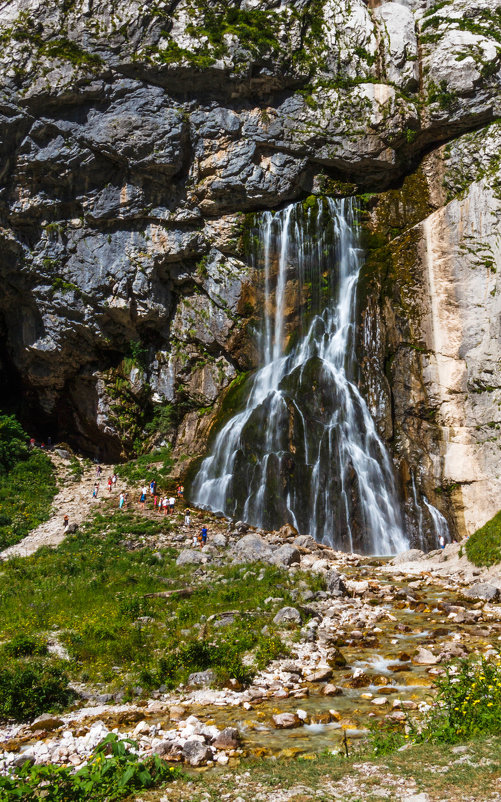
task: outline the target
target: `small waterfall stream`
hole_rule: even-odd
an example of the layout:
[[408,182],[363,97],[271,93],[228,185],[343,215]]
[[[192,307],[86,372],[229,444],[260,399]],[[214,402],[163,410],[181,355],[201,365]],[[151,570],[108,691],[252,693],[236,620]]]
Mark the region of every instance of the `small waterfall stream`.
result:
[[260,343],[262,367],[250,378],[245,408],[231,417],[218,434],[208,457],[203,462],[192,486],[192,499],[196,504],[272,530],[290,521],[302,532],[343,550],[382,554],[394,553],[409,547],[403,529],[391,461],[356,382],[355,321],[357,283],[362,261],[354,199],[323,200],[306,209],[296,203],[277,213],[261,214],[254,235],[254,265],[264,271],[265,311]]

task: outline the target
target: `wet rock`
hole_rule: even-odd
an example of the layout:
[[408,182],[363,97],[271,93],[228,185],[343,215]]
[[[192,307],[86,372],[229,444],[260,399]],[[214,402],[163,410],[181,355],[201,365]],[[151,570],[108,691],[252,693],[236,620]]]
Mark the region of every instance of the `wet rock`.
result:
[[500,595],[500,591],[498,587],[488,583],[476,583],[466,590],[464,591],[464,595],[469,598],[493,602],[499,599]]
[[31,730],[34,731],[41,731],[39,730],[51,731],[60,727],[64,726],[64,721],[57,717],[50,714],[44,714],[37,718],[31,725]]
[[215,672],[210,669],[204,671],[200,672],[195,672],[189,675],[188,680],[188,684],[191,685],[207,686],[213,684],[216,678]]
[[289,567],[294,564],[300,562],[300,553],[295,547],[289,544],[285,544],[273,552],[272,561],[277,565],[283,567]]
[[322,694],[326,696],[336,696],[343,695],[343,691],[340,687],[333,684],[326,684],[322,690]]
[[288,713],[273,714],[272,719],[273,726],[277,729],[289,729],[296,728],[301,726],[302,722],[296,713]]
[[205,764],[208,760],[212,759],[212,751],[206,744],[194,739],[191,739],[186,742],[182,748],[182,753],[184,760],[192,766],[195,767]]
[[435,656],[431,651],[421,646],[416,652],[413,658],[412,657],[412,662],[418,665],[436,665],[439,661],[439,657]]
[[219,734],[213,742],[214,747],[225,750],[238,748],[240,740],[239,731],[233,727],[225,727]]
[[339,597],[348,595],[348,591],[341,575],[334,569],[330,569],[327,573],[325,578],[326,582],[326,589],[329,594],[336,597]]
[[180,566],[201,564],[205,561],[204,556],[201,551],[197,551],[192,549],[186,549],[181,551],[176,561],[176,565]]
[[330,651],[327,661],[329,665],[333,668],[343,668],[347,665],[347,661],[341,651],[336,647]]
[[326,682],[332,677],[333,673],[333,669],[327,666],[325,667],[317,667],[315,671],[311,674],[306,676],[305,679],[308,682],[314,682],[312,683],[321,682]]
[[287,606],[279,610],[273,619],[273,623],[277,625],[283,625],[292,624],[297,625],[301,624],[301,615],[297,608]]

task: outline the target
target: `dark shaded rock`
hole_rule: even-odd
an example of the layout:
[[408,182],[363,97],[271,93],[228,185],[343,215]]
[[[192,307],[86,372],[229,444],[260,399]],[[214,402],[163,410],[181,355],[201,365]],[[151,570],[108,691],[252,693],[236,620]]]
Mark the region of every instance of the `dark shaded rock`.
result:
[[238,730],[233,727],[225,727],[213,741],[213,746],[219,749],[234,749],[239,746],[240,738]]
[[208,760],[212,759],[212,751],[207,745],[197,740],[187,740],[182,749],[182,755],[185,761],[194,767],[204,765]]

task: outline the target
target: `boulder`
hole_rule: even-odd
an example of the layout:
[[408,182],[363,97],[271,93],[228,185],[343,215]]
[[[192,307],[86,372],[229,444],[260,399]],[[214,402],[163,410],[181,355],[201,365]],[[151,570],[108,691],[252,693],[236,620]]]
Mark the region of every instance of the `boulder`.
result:
[[273,623],[277,625],[283,625],[292,624],[297,625],[301,624],[301,615],[297,608],[287,606],[282,608],[278,611],[273,619]]
[[313,537],[309,535],[300,535],[294,539],[293,544],[295,547],[303,549],[308,549],[310,550],[316,548],[317,544]]
[[210,669],[200,672],[195,672],[189,675],[188,680],[188,684],[191,685],[207,686],[212,684],[216,678],[215,673]]
[[257,534],[247,534],[242,537],[232,548],[233,561],[239,563],[256,562],[260,561],[265,562],[269,562],[272,558],[273,553],[271,547],[264,538]]
[[394,557],[391,561],[391,565],[397,565],[402,564],[407,562],[411,562],[419,560],[425,557],[425,553],[419,549],[410,549],[399,554]]
[[225,727],[219,734],[213,742],[213,745],[218,749],[236,749],[239,745],[239,733],[237,729],[233,727]]
[[322,690],[323,695],[328,696],[336,696],[344,694],[341,688],[333,684],[328,683],[324,686]]
[[182,748],[182,756],[186,762],[195,767],[205,764],[208,760],[212,759],[212,750],[204,743],[195,739],[187,740]]
[[464,596],[471,599],[482,600],[494,602],[499,599],[500,593],[499,588],[489,583],[476,583],[466,590],[464,592]]
[[327,573],[325,578],[326,580],[326,588],[328,593],[333,596],[339,597],[348,595],[348,591],[342,577],[336,569],[332,568]]
[[413,662],[418,665],[436,665],[439,661],[439,657],[435,656],[431,651],[423,647],[419,647],[416,653],[413,658]]
[[289,713],[287,712],[285,713],[276,714],[272,716],[272,720],[273,726],[277,729],[290,729],[298,727],[303,723],[296,713]]
[[160,757],[168,761],[175,762],[181,761],[183,757],[183,751],[182,746],[178,743],[170,741],[164,741],[155,748],[155,753]]
[[64,725],[64,721],[58,717],[50,714],[43,714],[34,721],[31,725],[31,730],[34,731],[41,731],[39,730],[51,731],[63,726]]
[[327,666],[323,667],[317,667],[314,673],[306,676],[305,679],[306,681],[315,683],[318,682],[326,682],[332,677],[333,673],[333,669]]
[[211,541],[212,545],[218,548],[223,548],[227,546],[227,539],[225,535],[220,533],[216,533],[211,539]]
[[300,553],[293,545],[285,544],[273,552],[272,561],[277,565],[281,567],[289,567],[294,564],[300,562]]
[[192,549],[186,549],[181,551],[176,561],[176,565],[180,566],[200,564],[204,562],[204,556],[201,551],[197,551]]

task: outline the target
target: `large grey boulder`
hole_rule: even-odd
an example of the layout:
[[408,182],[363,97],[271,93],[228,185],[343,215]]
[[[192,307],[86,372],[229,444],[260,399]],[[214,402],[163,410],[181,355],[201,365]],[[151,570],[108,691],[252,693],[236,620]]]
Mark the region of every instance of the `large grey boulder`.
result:
[[194,739],[190,739],[183,745],[182,753],[184,760],[192,766],[196,767],[204,764],[212,758],[212,751],[206,744]]
[[212,684],[215,680],[215,673],[210,669],[204,671],[191,673],[188,678],[188,684],[191,685],[207,686]]
[[394,557],[391,561],[391,565],[397,565],[402,564],[408,562],[413,562],[421,559],[426,555],[423,551],[419,549],[410,549],[399,554]]
[[265,539],[257,534],[247,534],[234,544],[231,551],[233,556],[234,562],[240,563],[264,561],[269,563],[273,554],[272,549]]
[[476,583],[469,588],[464,592],[464,596],[473,599],[495,602],[500,596],[500,591],[498,587],[488,583]]
[[197,551],[192,549],[186,549],[181,551],[176,561],[176,565],[180,566],[195,565],[200,564],[204,562],[204,556],[201,551]]
[[227,545],[227,539],[225,535],[221,533],[216,533],[218,534],[213,535],[211,539],[211,544],[218,548],[225,548]]
[[273,623],[277,625],[297,624],[301,624],[301,615],[299,611],[293,607],[287,606],[282,608],[278,611],[273,619]]
[[277,565],[283,567],[289,567],[294,564],[299,563],[301,558],[300,552],[293,545],[285,544],[273,552],[272,561]]

